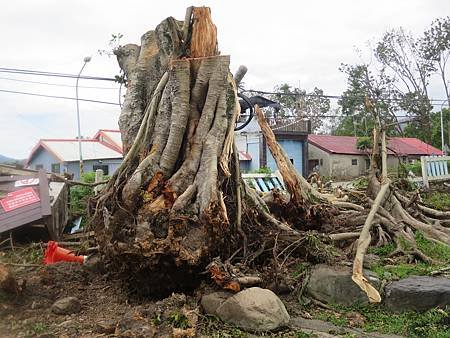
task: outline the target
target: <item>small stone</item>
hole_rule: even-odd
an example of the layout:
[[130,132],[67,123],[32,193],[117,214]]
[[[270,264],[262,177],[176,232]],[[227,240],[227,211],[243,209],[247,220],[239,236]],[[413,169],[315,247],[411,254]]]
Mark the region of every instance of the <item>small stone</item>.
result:
[[97,333],[106,334],[112,334],[115,332],[116,326],[116,322],[113,320],[102,320],[96,323],[96,331]]
[[257,287],[254,287],[244,290],[230,297],[217,308],[216,313],[219,318],[240,328],[245,330],[259,332],[276,330],[288,325],[290,318],[282,301],[270,290]]
[[413,276],[394,282],[385,287],[385,303],[386,307],[395,312],[410,311],[408,310],[419,311],[425,311],[435,307],[440,307],[444,308],[450,305],[450,279],[443,277],[417,276]]
[[81,304],[77,297],[66,297],[64,298],[59,299],[52,305],[51,309],[53,313],[61,315],[67,315],[75,313],[78,313],[81,309]]

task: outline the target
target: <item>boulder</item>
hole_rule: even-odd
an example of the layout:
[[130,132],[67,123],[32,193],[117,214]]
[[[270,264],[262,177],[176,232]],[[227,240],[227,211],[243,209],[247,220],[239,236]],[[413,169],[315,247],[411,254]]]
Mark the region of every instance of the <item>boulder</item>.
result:
[[229,292],[224,292],[220,291],[222,292],[216,292],[208,294],[203,296],[201,300],[201,304],[203,309],[206,314],[216,315],[216,311],[220,305],[221,305],[229,298],[234,294]]
[[[330,266],[321,264],[315,266],[312,270],[306,289],[308,295],[322,302],[330,304],[337,304],[349,306],[359,303],[360,304],[368,304],[368,296],[352,281],[352,270],[350,267],[340,266]],[[376,274],[368,270],[364,270],[364,275],[373,286],[379,290],[381,287],[381,283]]]
[[70,314],[77,313],[81,310],[81,304],[77,297],[66,297],[64,298],[59,299],[52,305],[51,309],[53,313],[61,315],[66,315]]
[[417,276],[412,276],[389,284],[385,289],[385,304],[391,311],[398,312],[411,310],[416,311],[425,311],[435,307],[441,307],[450,306],[450,279],[443,277]]
[[290,318],[282,301],[270,290],[257,287],[253,287],[244,290],[226,299],[215,311],[217,316],[224,321],[232,324],[244,330],[258,332],[277,330],[288,325]]

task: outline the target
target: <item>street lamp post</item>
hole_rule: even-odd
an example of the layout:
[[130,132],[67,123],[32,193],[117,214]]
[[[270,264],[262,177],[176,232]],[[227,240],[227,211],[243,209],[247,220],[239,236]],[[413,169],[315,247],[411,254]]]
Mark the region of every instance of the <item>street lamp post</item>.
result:
[[79,110],[78,91],[78,87],[79,79],[83,70],[88,62],[92,59],[89,55],[83,59],[84,62],[82,67],[78,74],[76,81],[76,102],[77,116],[78,136],[79,156],[80,177],[80,180],[84,171],[83,162],[82,149],[81,134],[80,117]]

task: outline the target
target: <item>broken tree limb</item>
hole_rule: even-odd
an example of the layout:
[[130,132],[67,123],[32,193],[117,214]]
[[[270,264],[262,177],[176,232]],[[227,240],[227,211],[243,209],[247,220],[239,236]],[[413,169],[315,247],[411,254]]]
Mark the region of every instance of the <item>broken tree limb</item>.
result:
[[318,192],[314,190],[304,177],[298,174],[292,163],[286,158],[288,158],[282,147],[277,142],[274,134],[267,122],[261,109],[256,104],[255,109],[257,119],[268,146],[280,172],[283,178],[283,181],[287,189],[291,196],[291,202],[298,207],[308,209],[312,201],[325,202],[325,200]]
[[[376,197],[362,229],[359,237],[357,241],[357,248],[353,266],[352,280],[367,294],[368,298],[371,303],[377,303],[381,302],[381,297],[379,293],[369,282],[363,275],[363,265],[364,257],[371,240],[370,230],[372,226],[374,218],[380,206],[383,201],[390,186],[390,181],[387,177],[387,163],[386,140],[386,136],[383,129],[380,136],[381,138],[381,150],[382,164],[381,183],[381,187]],[[379,141],[375,138],[374,143]]]

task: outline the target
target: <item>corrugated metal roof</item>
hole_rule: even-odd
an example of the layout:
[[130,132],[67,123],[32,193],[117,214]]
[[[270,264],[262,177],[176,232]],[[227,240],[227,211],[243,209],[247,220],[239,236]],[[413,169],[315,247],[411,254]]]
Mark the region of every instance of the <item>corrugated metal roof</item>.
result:
[[[45,139],[40,141],[41,145],[50,151],[62,161],[67,162],[79,160],[78,140]],[[113,149],[96,140],[82,140],[82,152],[84,160],[118,158],[122,157],[121,153]]]
[[[367,153],[356,149],[357,137],[349,136],[318,135],[308,135],[308,141],[309,143],[316,146],[321,149],[330,153],[343,154],[348,154],[363,155]],[[388,139],[388,153],[402,155],[442,155],[442,151],[416,138],[409,138],[393,137]]]

